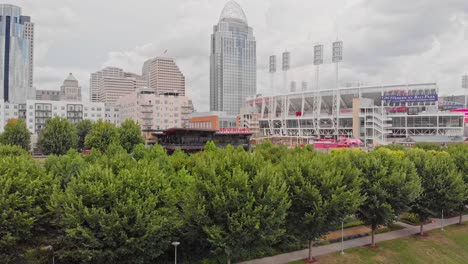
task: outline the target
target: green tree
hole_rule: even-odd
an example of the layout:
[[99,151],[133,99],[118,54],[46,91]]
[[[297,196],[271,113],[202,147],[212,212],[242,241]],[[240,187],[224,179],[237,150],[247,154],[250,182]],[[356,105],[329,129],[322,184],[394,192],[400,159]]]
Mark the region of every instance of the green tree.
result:
[[86,119],[81,121],[76,125],[76,126],[78,138],[77,149],[81,151],[82,150],[84,150],[85,146],[85,139],[86,137],[92,129],[93,125],[92,121],[88,119]]
[[462,223],[463,212],[468,204],[468,144],[460,143],[456,144],[450,144],[448,147],[448,151],[452,158],[455,164],[465,183],[465,199],[460,205],[459,212],[460,210],[459,219],[459,224],[463,224]]
[[145,142],[141,132],[141,129],[139,124],[133,120],[129,119],[127,119],[122,123],[120,129],[119,127],[120,142],[123,148],[129,153],[131,153],[134,147],[139,144],[143,144]]
[[108,122],[101,120],[97,121],[99,122],[94,123],[91,132],[86,136],[85,141],[85,146],[88,150],[94,148],[102,152],[105,152],[110,144],[115,143],[119,143],[119,136],[117,128],[112,124]]
[[379,225],[383,225],[391,223],[399,214],[408,209],[410,205],[421,194],[421,181],[417,174],[413,163],[406,158],[403,152],[390,150],[383,148],[369,153],[354,153],[353,159],[355,166],[361,170],[363,177],[363,183],[361,192],[366,199],[359,208],[357,216],[366,224],[371,227],[371,246],[375,246],[375,231]]
[[176,175],[170,175],[162,171],[156,163],[145,160],[126,165],[116,175],[111,168],[98,162],[89,166],[77,177],[72,178],[63,193],[57,191],[52,198],[52,207],[59,217],[59,225],[64,230],[63,245],[58,257],[63,263],[162,263],[160,257],[172,247],[170,243],[176,235],[183,222],[177,205],[178,201],[177,193],[181,193],[172,182]]
[[308,241],[309,249],[309,261],[313,261],[312,252],[312,247],[314,242],[330,231],[330,227],[341,223],[344,217],[350,214],[354,214],[363,200],[360,191],[361,180],[360,175],[360,171],[354,167],[351,161],[349,153],[345,152],[336,152],[330,155],[323,154],[311,156],[307,150],[301,149],[297,149],[290,152],[287,156],[283,158],[282,168],[289,183],[289,192],[292,200],[292,204],[287,217],[288,234],[293,234],[302,240]]
[[47,173],[51,174],[54,178],[58,180],[62,189],[65,189],[67,185],[71,178],[79,176],[82,172],[87,166],[87,164],[77,151],[72,149],[67,152],[67,154],[62,156],[58,156],[52,155],[48,156],[45,162],[44,167]]
[[449,154],[445,152],[437,152],[433,151],[427,152],[421,149],[413,149],[408,152],[408,157],[414,164],[421,179],[422,187],[422,194],[416,199],[412,205],[411,211],[419,217],[420,223],[420,235],[424,235],[423,226],[429,217],[439,215],[440,211],[450,212],[458,209],[465,197],[465,187],[464,182],[460,174],[459,174],[453,161]]
[[439,151],[442,149],[440,144],[436,143],[428,142],[419,142],[415,144],[415,147],[421,149],[428,151],[430,150]]
[[25,122],[21,119],[9,119],[4,129],[4,132],[0,136],[0,144],[11,145],[16,145],[28,151],[30,150],[31,135],[27,127]]
[[189,224],[188,228],[193,234],[192,244],[206,240],[215,254],[225,256],[228,264],[243,257],[254,257],[263,252],[271,252],[271,245],[275,245],[285,233],[284,223],[290,203],[287,192],[287,184],[270,162],[263,162],[261,158],[250,154],[241,149],[234,149],[230,146],[226,149],[219,149],[207,146],[207,151],[190,157],[196,161],[191,169],[195,179],[192,190],[186,193],[190,194],[185,203],[184,211]]
[[49,155],[51,154],[56,155],[62,155],[66,154],[69,149],[75,148],[78,140],[77,131],[76,129],[67,119],[59,117],[54,117],[46,121],[46,125],[44,129],[40,132],[38,144],[42,150],[44,154]]
[[[24,253],[22,248],[17,245],[28,242],[35,237],[34,231],[43,229],[50,218],[48,214],[47,204],[52,192],[54,184],[51,177],[45,174],[43,169],[36,164],[30,155],[23,155],[15,156],[9,154],[0,158],[0,206],[1,210],[0,217],[0,258],[3,263],[24,263],[20,258]],[[3,151],[4,146],[0,146],[0,152],[4,153],[9,151]]]

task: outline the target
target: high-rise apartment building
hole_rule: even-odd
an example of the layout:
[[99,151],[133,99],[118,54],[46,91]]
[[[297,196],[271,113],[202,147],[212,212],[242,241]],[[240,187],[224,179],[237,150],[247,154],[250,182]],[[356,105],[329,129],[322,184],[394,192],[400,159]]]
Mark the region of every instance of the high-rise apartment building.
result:
[[13,5],[5,4],[0,4],[0,95],[0,99],[4,101],[16,103],[24,103],[29,99],[35,99],[36,95],[33,86],[33,60],[34,38],[34,25],[31,21],[30,17],[21,15],[21,8]]
[[138,88],[144,87],[146,83],[141,76],[131,73],[124,72],[123,69],[115,67],[107,67],[102,70],[91,74],[90,84],[91,98],[91,102],[103,102],[111,105],[116,103],[120,97],[128,94],[133,92]]
[[71,72],[69,75],[64,81],[63,85],[61,86],[60,93],[60,100],[63,101],[82,101],[81,88],[78,81]]
[[171,58],[155,57],[157,58],[151,59],[146,61],[143,66],[142,73],[143,78],[147,81],[147,87],[156,91],[157,94],[177,92],[180,96],[185,96],[185,78],[177,65],[173,59]]
[[253,33],[253,29],[248,26],[246,17],[241,7],[234,1],[229,1],[222,11],[218,24],[214,26],[214,31],[211,37],[210,76],[210,111],[223,111],[230,115],[238,115],[241,107],[245,105],[246,99],[256,94],[256,42]]

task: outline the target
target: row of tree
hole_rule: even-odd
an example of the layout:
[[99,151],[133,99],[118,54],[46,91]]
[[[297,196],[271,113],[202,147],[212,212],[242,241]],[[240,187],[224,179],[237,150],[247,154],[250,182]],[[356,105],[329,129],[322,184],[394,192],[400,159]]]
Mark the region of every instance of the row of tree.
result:
[[[70,123],[67,119],[59,117],[54,117],[46,121],[45,127],[39,134],[38,146],[45,155],[65,155],[69,149],[76,149],[80,151],[95,148],[104,152],[110,144],[116,143],[120,144],[130,153],[135,146],[144,142],[139,125],[134,121],[129,119],[123,122],[118,129],[111,123],[100,120],[95,123],[89,120],[83,120],[75,126]],[[26,150],[30,150],[31,137],[24,121],[20,119],[10,119],[5,127],[4,131],[0,136],[0,144],[11,145],[16,145]]]
[[[62,156],[50,155],[42,168],[26,151],[16,147],[0,146],[0,208],[4,209],[0,217],[0,258],[7,263],[32,262],[41,263],[50,256],[39,249],[50,244],[59,263],[169,263],[173,260],[171,241],[180,241],[179,252],[183,263],[198,263],[208,258],[214,263],[223,263],[270,255],[308,244],[311,252],[313,243],[335,228],[348,215],[356,215],[373,230],[371,241],[374,246],[374,234],[378,226],[391,223],[403,212],[409,211],[417,214],[422,223],[429,217],[438,216],[441,209],[448,213],[462,212],[468,201],[468,146],[463,144],[449,146],[445,151],[426,151],[422,149],[394,150],[383,148],[370,152],[342,150],[322,155],[309,147],[290,150],[267,143],[258,146],[251,152],[233,148],[219,149],[212,143],[207,144],[206,151],[188,156],[179,150],[170,156],[160,147],[147,148],[141,144],[136,146],[130,155],[120,143],[116,133],[105,133],[113,136],[99,140],[101,146],[109,144],[108,148],[95,149],[85,157],[73,150]],[[107,130],[109,125],[99,123],[92,131]],[[84,140],[85,144],[96,141],[91,133]]]

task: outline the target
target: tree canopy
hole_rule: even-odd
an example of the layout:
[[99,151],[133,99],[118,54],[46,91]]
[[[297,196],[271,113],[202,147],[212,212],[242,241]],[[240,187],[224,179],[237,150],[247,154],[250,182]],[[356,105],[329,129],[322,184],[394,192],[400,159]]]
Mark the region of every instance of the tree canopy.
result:
[[421,181],[417,174],[414,166],[408,159],[404,158],[404,153],[399,151],[394,151],[382,148],[368,153],[355,153],[353,158],[355,166],[361,170],[363,178],[363,183],[361,193],[366,198],[359,208],[358,215],[361,220],[372,229],[372,236],[371,245],[375,247],[374,235],[378,226],[391,223],[399,214],[408,209],[410,205],[421,193]]
[[76,148],[78,139],[77,132],[76,128],[70,123],[67,119],[59,117],[55,117],[47,120],[45,127],[40,133],[38,143],[44,154],[49,155],[51,154],[56,155],[64,155],[69,149]]
[[10,145],[14,145],[19,146],[25,150],[30,151],[31,136],[29,130],[28,130],[25,122],[21,119],[9,119],[4,129],[4,132],[0,134],[0,144]]
[[84,150],[85,146],[85,139],[91,130],[93,126],[93,122],[91,120],[87,119],[80,121],[76,126],[78,138],[77,147],[79,151]]
[[120,142],[123,148],[129,153],[131,153],[136,145],[144,143],[144,139],[141,133],[141,129],[139,124],[133,120],[129,119],[128,119],[123,122],[122,123],[119,129]]
[[97,121],[99,122],[94,123],[90,133],[86,136],[85,141],[85,147],[88,149],[92,149],[94,148],[104,153],[109,146],[114,143],[119,143],[119,136],[117,128],[112,124],[102,120]]

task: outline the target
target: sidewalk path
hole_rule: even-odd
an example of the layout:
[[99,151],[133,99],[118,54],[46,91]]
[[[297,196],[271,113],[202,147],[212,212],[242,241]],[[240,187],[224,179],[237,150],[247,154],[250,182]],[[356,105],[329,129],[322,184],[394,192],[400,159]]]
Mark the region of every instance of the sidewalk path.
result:
[[[238,263],[241,264],[286,264],[290,262],[302,260],[308,258],[308,249],[302,250],[264,258]],[[377,243],[380,242],[405,237],[419,233],[419,226],[413,226],[398,222],[398,224],[406,228],[394,231],[376,235],[375,238]],[[341,251],[341,242],[328,245],[316,247],[312,249],[313,256],[319,256]],[[355,239],[349,240],[343,242],[344,249],[348,249],[362,246],[370,244],[370,237],[363,237]],[[428,231],[434,229],[441,228],[441,219],[432,219],[435,220],[431,223],[424,225],[424,231]],[[459,222],[459,217],[455,217],[448,219],[444,219],[443,224],[444,226],[456,224]],[[463,215],[463,222],[468,221],[468,215]]]

